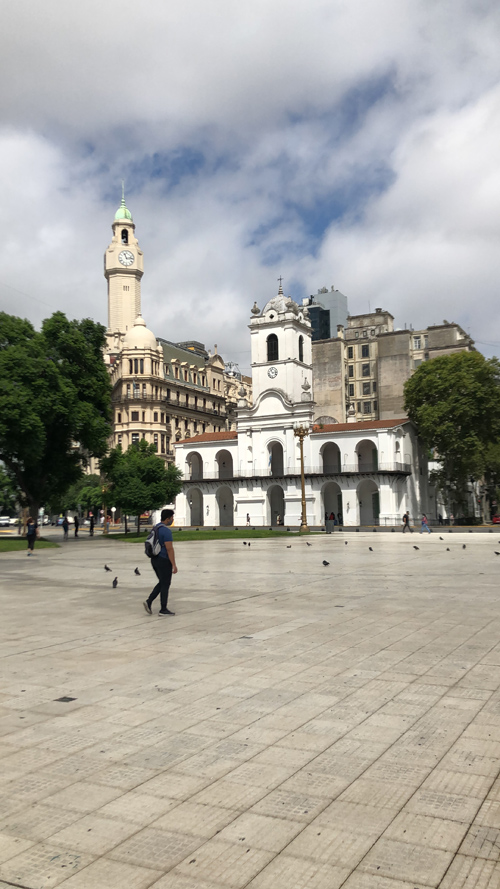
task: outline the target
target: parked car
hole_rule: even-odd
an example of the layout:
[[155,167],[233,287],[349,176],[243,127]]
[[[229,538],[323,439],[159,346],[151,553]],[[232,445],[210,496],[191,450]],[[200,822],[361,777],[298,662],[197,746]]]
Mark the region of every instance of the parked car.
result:
[[17,517],[11,517],[9,521],[9,525],[12,526],[18,526],[20,522],[19,518]]
[[492,518],[493,525],[494,524],[500,524],[500,515],[494,515]]
[[10,517],[8,516],[0,516],[0,527],[9,527],[10,523]]

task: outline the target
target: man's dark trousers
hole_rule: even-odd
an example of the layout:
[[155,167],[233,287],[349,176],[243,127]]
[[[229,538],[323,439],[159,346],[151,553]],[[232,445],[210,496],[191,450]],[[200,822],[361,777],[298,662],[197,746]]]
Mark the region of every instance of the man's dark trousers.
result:
[[172,565],[169,559],[159,556],[151,558],[151,563],[159,581],[152,591],[147,600],[150,606],[160,593],[161,610],[164,611],[167,609],[168,597],[172,574]]

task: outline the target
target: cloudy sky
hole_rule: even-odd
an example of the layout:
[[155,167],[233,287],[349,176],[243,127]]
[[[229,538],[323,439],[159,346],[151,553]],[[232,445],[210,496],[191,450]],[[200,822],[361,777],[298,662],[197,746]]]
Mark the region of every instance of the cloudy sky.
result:
[[255,299],[260,307],[277,292],[277,275],[283,275],[285,291],[297,300],[331,284],[347,295],[352,315],[381,305],[394,313],[397,326],[423,327],[446,319],[460,322],[486,355],[500,354],[499,282],[500,278],[500,6],[496,0],[255,0],[249,4],[228,0],[91,0],[85,2],[17,0],[3,5],[0,108],[0,205],[2,209],[0,292],[2,309],[39,322],[57,308],[74,317],[90,316],[106,324],[107,301],[102,256],[111,236],[110,226],[121,197],[122,177],[144,256],[143,315],[157,334],[173,340],[198,339],[248,368],[248,312]]

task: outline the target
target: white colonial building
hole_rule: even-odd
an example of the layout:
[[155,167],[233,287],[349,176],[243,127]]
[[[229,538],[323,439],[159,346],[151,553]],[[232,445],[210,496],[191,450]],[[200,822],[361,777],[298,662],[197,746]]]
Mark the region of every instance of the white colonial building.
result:
[[414,428],[408,419],[383,421],[379,420],[335,424],[314,416],[311,328],[307,310],[284,296],[281,286],[278,295],[267,303],[262,312],[254,305],[250,324],[253,390],[253,406],[248,405],[243,389],[238,405],[236,431],[209,433],[182,440],[175,445],[175,458],[185,477],[183,492],[176,498],[176,525],[246,526],[248,515],[251,526],[299,525],[301,518],[301,469],[299,440],[294,431],[298,425],[311,431],[304,439],[304,462],[307,520],[309,526],[322,526],[331,513],[346,526],[381,524],[399,524],[403,513],[408,509],[412,517],[429,510],[427,487],[427,461],[420,448]]

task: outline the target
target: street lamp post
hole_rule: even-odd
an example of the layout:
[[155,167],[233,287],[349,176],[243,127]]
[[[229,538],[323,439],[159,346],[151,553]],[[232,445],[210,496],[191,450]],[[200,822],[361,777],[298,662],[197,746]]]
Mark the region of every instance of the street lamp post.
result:
[[299,533],[309,533],[309,529],[307,523],[306,500],[305,491],[304,459],[303,446],[304,438],[310,434],[310,426],[305,426],[298,422],[299,423],[294,424],[294,435],[299,439],[300,453],[301,481],[301,523]]

